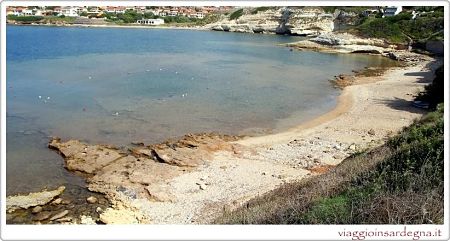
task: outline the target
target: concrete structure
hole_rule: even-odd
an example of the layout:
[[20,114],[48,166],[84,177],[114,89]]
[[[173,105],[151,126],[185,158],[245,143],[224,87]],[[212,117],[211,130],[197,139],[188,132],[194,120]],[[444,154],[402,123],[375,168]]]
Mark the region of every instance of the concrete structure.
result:
[[137,20],[138,25],[139,24],[148,25],[154,25],[152,26],[164,24],[164,19],[140,19],[142,20]]
[[401,12],[402,12],[402,6],[390,6],[385,8],[384,7],[383,16],[384,17],[389,17],[397,15]]

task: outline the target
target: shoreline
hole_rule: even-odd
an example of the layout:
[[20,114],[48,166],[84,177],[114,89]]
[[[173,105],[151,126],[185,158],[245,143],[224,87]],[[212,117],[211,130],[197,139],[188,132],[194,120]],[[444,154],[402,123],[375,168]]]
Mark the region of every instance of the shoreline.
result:
[[206,28],[202,26],[190,27],[168,26],[164,26],[158,25],[154,26],[138,25],[129,25],[107,24],[35,24],[11,23],[7,23],[7,26],[22,26],[45,27],[67,27],[90,28],[119,28],[142,29],[165,29],[184,30],[188,30],[209,31],[213,31],[212,29]]

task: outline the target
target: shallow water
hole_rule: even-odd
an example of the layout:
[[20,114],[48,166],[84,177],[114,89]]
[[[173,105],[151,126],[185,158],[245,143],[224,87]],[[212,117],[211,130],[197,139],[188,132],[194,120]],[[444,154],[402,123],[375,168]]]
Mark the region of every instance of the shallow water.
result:
[[255,134],[281,130],[290,126],[281,123],[297,124],[331,110],[336,104],[336,98],[340,92],[332,87],[328,80],[341,73],[346,73],[369,66],[378,66],[386,64],[386,58],[363,55],[344,55],[293,51],[278,44],[301,40],[296,37],[181,30],[90,28],[77,28],[22,26],[7,26],[7,195],[39,190],[46,186],[50,188],[67,183],[83,186],[83,180],[64,170],[61,156],[46,148],[50,136],[56,136],[66,139],[79,139],[94,143],[107,143],[126,146],[133,141],[152,143],[189,133],[214,131],[231,134]]

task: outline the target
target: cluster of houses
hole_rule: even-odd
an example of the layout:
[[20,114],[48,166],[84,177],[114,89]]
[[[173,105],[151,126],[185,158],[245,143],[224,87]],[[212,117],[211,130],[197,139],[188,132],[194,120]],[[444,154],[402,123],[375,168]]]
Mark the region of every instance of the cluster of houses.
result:
[[151,13],[156,16],[166,17],[167,16],[183,16],[193,18],[202,19],[209,14],[215,12],[222,12],[230,9],[233,7],[156,7],[134,6],[76,6],[52,7],[46,7],[7,7],[7,15],[24,16],[45,16],[49,15],[60,16],[64,15],[65,16],[75,17],[85,15],[102,17],[105,13],[114,14],[124,13],[127,11],[135,11],[142,14],[147,13]]
[[369,9],[365,9],[367,10],[363,11],[363,15],[368,17],[378,15],[376,14],[381,13],[383,18],[385,17],[389,17],[397,15],[403,11],[402,6],[389,6],[387,7],[376,7]]

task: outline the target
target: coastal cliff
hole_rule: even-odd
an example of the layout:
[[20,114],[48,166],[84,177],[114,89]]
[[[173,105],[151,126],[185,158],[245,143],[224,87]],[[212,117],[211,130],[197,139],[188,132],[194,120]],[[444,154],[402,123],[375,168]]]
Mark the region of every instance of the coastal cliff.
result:
[[260,33],[284,34],[306,36],[315,36],[321,33],[325,33],[333,31],[335,25],[334,21],[336,17],[334,14],[325,13],[323,9],[310,7],[300,8],[286,8],[288,7],[278,8],[274,7],[258,11],[258,9],[242,9],[242,15],[235,19],[232,19],[228,16],[223,16],[220,21],[210,24],[204,27],[217,31],[237,32]]

